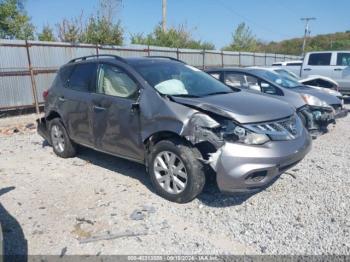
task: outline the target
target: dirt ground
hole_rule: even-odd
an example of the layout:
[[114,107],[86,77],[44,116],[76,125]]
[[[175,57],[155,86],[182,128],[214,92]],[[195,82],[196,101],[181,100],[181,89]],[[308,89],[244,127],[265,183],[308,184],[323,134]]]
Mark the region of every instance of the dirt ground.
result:
[[82,148],[76,158],[62,159],[55,156],[50,146],[38,135],[32,123],[36,116],[30,116],[0,119],[0,222],[3,228],[6,254],[55,255],[88,254],[93,255],[120,254],[302,254],[350,254],[350,116],[340,120],[330,132],[316,139],[313,144],[313,149],[301,163],[281,176],[274,184],[262,192],[252,195],[225,195],[219,192],[214,184],[209,185],[201,195],[191,203],[181,205],[166,201],[155,194],[142,165]]

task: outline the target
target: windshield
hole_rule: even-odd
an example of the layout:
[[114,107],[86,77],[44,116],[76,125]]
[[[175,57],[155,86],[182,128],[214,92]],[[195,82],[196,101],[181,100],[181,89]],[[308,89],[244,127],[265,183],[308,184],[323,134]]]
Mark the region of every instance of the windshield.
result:
[[301,86],[301,84],[297,81],[290,77],[283,76],[283,75],[266,70],[257,69],[252,71],[258,76],[266,79],[281,86],[285,88],[296,88]]
[[150,85],[156,89],[161,94],[173,96],[196,97],[200,97],[218,94],[224,94],[233,92],[230,88],[225,85],[211,76],[194,67],[180,63],[158,62],[160,63],[147,63],[135,64],[134,67]]
[[283,76],[289,78],[291,78],[298,81],[300,78],[298,76],[291,72],[287,70],[283,69],[275,69],[274,71]]

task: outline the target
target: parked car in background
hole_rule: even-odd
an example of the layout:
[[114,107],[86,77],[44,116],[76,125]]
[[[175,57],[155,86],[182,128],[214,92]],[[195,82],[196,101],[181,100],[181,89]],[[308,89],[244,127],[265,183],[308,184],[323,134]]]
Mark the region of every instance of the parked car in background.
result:
[[38,121],[38,131],[53,147],[54,152],[59,156],[65,158],[75,156],[79,144],[110,154],[144,164],[150,176],[151,182],[158,194],[169,200],[182,203],[190,201],[202,191],[206,180],[205,171],[211,168],[215,171],[218,187],[224,192],[242,192],[256,190],[266,186],[281,174],[304,158],[311,146],[311,139],[294,109],[285,102],[236,89],[232,89],[199,70],[173,58],[148,57],[140,58],[125,58],[103,55],[74,59],[60,69],[52,86],[45,94],[45,117]]
[[290,61],[276,62],[272,64],[273,67],[277,67],[289,70],[289,71],[294,73],[295,75],[300,76],[301,72],[301,69],[303,62],[302,60],[292,60],[294,61]]
[[[288,69],[302,78],[307,78],[314,75],[319,75],[331,78],[339,84],[339,91],[344,95],[350,95],[350,51],[319,51],[317,52],[310,52],[306,54],[302,62],[301,68],[297,69],[297,63],[295,63],[295,68],[282,63],[274,63],[273,65]],[[283,62],[286,63],[292,63],[296,61],[294,61]]]
[[227,85],[234,88],[242,88],[256,92],[263,93],[273,96],[278,99],[282,100],[289,103],[294,106],[309,131],[317,130],[323,132],[327,130],[327,126],[331,123],[335,123],[335,118],[347,113],[348,112],[342,109],[342,102],[336,97],[302,85],[296,81],[291,80],[276,73],[271,70],[256,68],[217,68],[207,70],[207,72]]
[[296,75],[292,72],[286,69],[272,67],[273,71],[284,76],[285,77],[293,79],[291,80],[297,81],[302,84],[327,93],[333,95],[337,97],[342,101],[343,101],[343,95],[339,92],[337,91],[339,86],[338,85],[335,81],[330,78],[316,75],[314,76],[310,76],[305,79],[302,79]]

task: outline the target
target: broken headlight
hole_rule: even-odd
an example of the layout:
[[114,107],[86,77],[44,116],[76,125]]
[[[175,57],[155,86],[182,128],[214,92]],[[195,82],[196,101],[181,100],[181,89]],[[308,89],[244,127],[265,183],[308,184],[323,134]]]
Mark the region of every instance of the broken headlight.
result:
[[261,134],[253,132],[230,121],[228,121],[226,126],[224,128],[223,126],[222,135],[223,139],[227,141],[238,142],[243,143],[249,145],[260,145],[265,143],[269,141],[270,140],[268,136],[264,134]]
[[324,101],[312,95],[306,94],[301,94],[301,96],[305,102],[307,104],[311,106],[322,107],[327,108],[331,108],[331,106]]
[[260,145],[265,143],[270,140],[268,136],[264,134],[259,134],[240,126],[236,124],[232,121],[227,119],[219,122],[207,115],[202,113],[198,113],[193,115],[189,123],[190,131],[186,137],[190,141],[194,144],[197,144],[203,142],[208,142],[212,144],[217,148],[221,147],[225,142],[236,142],[245,144],[250,145]]

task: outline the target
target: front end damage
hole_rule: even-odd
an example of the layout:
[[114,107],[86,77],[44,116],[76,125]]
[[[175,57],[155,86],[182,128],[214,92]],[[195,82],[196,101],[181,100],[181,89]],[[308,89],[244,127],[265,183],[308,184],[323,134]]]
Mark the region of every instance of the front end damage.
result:
[[265,187],[273,181],[281,174],[301,161],[311,148],[311,139],[298,116],[294,115],[288,118],[271,122],[246,125],[242,125],[231,120],[215,116],[212,117],[202,113],[196,113],[189,121],[183,134],[187,140],[199,147],[202,152],[203,157],[202,161],[209,165],[216,173],[216,178],[219,189],[223,192],[244,192],[255,191]]
[[328,127],[330,124],[334,124],[336,123],[335,118],[336,120],[334,108],[330,107],[322,107],[310,106],[306,106],[298,110],[298,114],[303,121],[305,126],[310,133],[315,135],[324,133],[328,131]]

